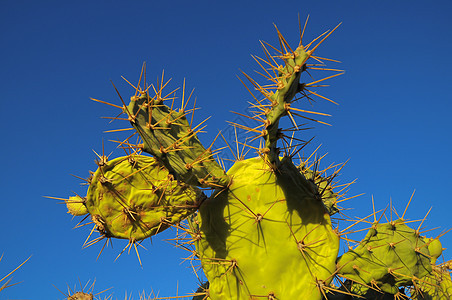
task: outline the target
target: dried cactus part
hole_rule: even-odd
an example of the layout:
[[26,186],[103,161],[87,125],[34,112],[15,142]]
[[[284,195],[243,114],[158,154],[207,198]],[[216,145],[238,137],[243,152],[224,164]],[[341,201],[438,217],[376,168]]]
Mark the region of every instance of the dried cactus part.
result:
[[67,300],[93,300],[93,295],[88,293],[80,292],[76,292],[76,293],[67,297]]

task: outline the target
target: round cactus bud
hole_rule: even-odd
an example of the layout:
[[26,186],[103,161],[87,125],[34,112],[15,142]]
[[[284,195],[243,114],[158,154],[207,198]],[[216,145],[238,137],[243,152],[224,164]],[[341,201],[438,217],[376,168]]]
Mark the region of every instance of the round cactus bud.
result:
[[71,196],[73,197],[69,197],[69,199],[65,201],[68,211],[68,213],[72,214],[74,216],[82,216],[88,214],[88,211],[85,205],[85,200],[79,196]]
[[441,255],[443,250],[441,242],[440,243],[439,239],[428,239],[428,249],[430,253],[431,259],[431,264],[436,264],[436,262],[437,258]]

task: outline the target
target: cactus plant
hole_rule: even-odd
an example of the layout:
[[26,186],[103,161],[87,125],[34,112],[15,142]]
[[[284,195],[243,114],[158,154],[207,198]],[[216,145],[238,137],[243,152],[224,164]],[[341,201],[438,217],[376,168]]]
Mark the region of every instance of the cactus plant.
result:
[[[349,184],[337,185],[335,179],[343,166],[333,165],[323,170],[317,168],[321,159],[310,160],[300,156],[300,150],[309,143],[286,133],[291,131],[295,133],[306,129],[297,123],[296,117],[324,124],[312,115],[327,116],[298,106],[315,97],[336,103],[313,90],[320,82],[342,74],[340,70],[326,68],[322,63],[332,60],[316,56],[314,52],[338,27],[326,32],[308,44],[302,45],[306,25],[300,29],[300,41],[296,48],[292,48],[277,28],[279,49],[262,42],[265,58],[253,57],[263,70],[259,73],[271,82],[267,86],[243,73],[260,96],[256,96],[247,86],[254,99],[251,115],[245,117],[258,125],[231,123],[235,128],[251,134],[243,141],[236,140],[236,144],[256,153],[256,157],[246,158],[237,153],[233,166],[227,170],[221,160],[217,161],[213,143],[206,149],[196,135],[203,129],[204,121],[193,127],[193,117],[196,107],[187,109],[190,98],[186,99],[184,85],[180,109],[174,109],[175,98],[174,91],[164,95],[165,84],[163,77],[155,86],[145,83],[145,64],[133,94],[128,105],[119,94],[123,106],[96,99],[92,100],[119,108],[141,140],[133,145],[129,137],[118,144],[130,154],[109,161],[105,155],[98,155],[98,168],[87,181],[89,185],[87,197],[73,196],[66,200],[68,212],[74,215],[90,214],[95,229],[100,233],[99,237],[85,243],[87,247],[105,238],[129,239],[129,247],[172,226],[183,232],[179,237],[178,245],[190,251],[193,260],[199,260],[208,280],[192,295],[197,299],[350,299],[357,297],[369,299],[411,297],[401,290],[415,287],[412,293],[414,299],[423,299],[423,294],[434,295],[439,299],[450,296],[450,275],[434,266],[442,248],[438,240],[421,236],[419,230],[411,229],[404,218],[382,224],[375,219],[366,237],[338,259],[340,240],[344,235],[330,217],[340,211],[338,204]],[[330,70],[336,74],[307,83],[303,81],[309,70]],[[280,128],[280,122],[286,116],[293,126],[284,130]],[[440,297],[437,291],[437,286],[441,286]]]

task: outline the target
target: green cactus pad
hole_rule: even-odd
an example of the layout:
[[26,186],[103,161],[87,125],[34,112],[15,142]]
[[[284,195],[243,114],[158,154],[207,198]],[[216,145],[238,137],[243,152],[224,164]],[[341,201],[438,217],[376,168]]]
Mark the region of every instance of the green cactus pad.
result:
[[210,148],[206,150],[197,137],[186,117],[186,113],[182,109],[177,111],[165,105],[162,98],[158,98],[159,94],[153,99],[148,94],[143,92],[139,97],[137,96],[132,97],[127,109],[132,126],[135,128],[143,140],[143,151],[151,154],[164,164],[167,169],[179,180],[191,185],[206,187],[213,187],[226,186],[229,180],[224,171],[212,156]]
[[274,173],[262,158],[255,158],[236,162],[228,172],[232,179],[231,185],[204,202],[200,209],[199,214],[192,222],[193,231],[197,233],[196,247],[205,273],[210,283],[209,292],[210,299],[322,299],[322,287],[328,285],[332,278],[339,246],[339,238],[332,228],[330,217],[321,200],[315,197],[316,192],[289,159],[283,159],[280,168]]
[[404,286],[409,286],[413,284],[413,280],[428,275],[432,270],[428,246],[423,237],[419,236],[417,232],[406,225],[401,219],[387,223],[375,223],[364,238],[357,247],[345,253],[338,261],[338,273],[352,282],[351,291],[357,294],[361,295],[365,294],[370,287],[392,294],[398,293],[398,288]]
[[86,206],[97,229],[108,237],[127,239],[135,241],[141,240],[164,230],[171,224],[178,223],[196,210],[203,194],[198,190],[176,181],[161,164],[151,157],[137,155],[117,158],[102,165],[98,169],[93,175],[86,199]]

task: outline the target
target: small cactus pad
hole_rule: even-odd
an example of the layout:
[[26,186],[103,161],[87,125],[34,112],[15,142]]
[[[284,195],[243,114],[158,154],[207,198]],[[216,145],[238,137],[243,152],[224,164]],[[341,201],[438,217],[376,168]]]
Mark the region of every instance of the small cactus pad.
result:
[[152,157],[135,155],[117,158],[111,161],[100,164],[98,170],[93,174],[86,198],[86,206],[97,229],[108,237],[122,238],[136,241],[141,240],[164,230],[171,224],[177,223],[195,211],[203,194],[198,190],[176,181],[172,177],[162,165]]
[[321,200],[316,198],[311,185],[301,174],[291,161],[283,159],[279,170],[273,171],[261,157],[236,162],[228,172],[232,179],[231,185],[205,201],[200,208],[199,214],[192,222],[193,230],[196,234],[196,246],[205,273],[210,283],[209,292],[210,299],[321,299],[325,287],[331,281],[339,246],[339,238],[332,228],[330,217]]
[[186,117],[187,113],[183,109],[179,110],[174,110],[163,103],[163,99],[158,92],[153,99],[145,92],[141,92],[140,96],[133,96],[127,109],[131,123],[143,140],[144,144],[142,150],[151,154],[164,164],[167,169],[174,175],[176,179],[191,185],[206,187],[213,187],[226,186],[229,180],[224,171],[214,159],[210,148],[205,149],[199,140]]
[[403,220],[399,219],[388,223],[381,223],[375,222],[365,237],[355,249],[351,249],[338,259],[338,273],[352,282],[351,288],[352,292],[361,295],[365,294],[370,287],[392,294],[397,294],[399,287],[412,285],[413,281],[430,273],[432,269],[430,262],[430,254],[428,249],[428,245],[423,237],[419,236],[418,232],[407,226]]

